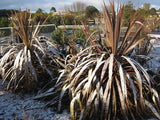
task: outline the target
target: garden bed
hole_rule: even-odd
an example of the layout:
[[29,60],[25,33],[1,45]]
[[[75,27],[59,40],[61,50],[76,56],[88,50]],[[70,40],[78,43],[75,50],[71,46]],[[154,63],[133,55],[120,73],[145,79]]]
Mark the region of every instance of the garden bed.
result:
[[0,120],[12,120],[14,119],[19,120],[23,119],[36,120],[65,120],[69,119],[70,115],[66,112],[64,112],[61,114],[57,114],[55,108],[50,107],[46,108],[44,108],[45,102],[34,100],[33,99],[35,95],[33,94],[29,94],[17,93],[15,94],[9,91],[8,92],[3,89],[2,84],[2,80],[0,80]]

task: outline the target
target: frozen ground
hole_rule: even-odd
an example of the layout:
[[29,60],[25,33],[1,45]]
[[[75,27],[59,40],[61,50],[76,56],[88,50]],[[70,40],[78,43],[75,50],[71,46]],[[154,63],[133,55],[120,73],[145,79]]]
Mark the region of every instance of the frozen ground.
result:
[[[22,95],[21,93],[17,94],[14,94],[10,92],[4,91],[1,85],[1,81],[2,82],[0,79],[0,120],[15,120],[13,119],[21,120],[25,117],[29,117],[30,119],[31,120],[65,120],[69,119],[69,114],[66,112],[65,112],[62,114],[58,114],[53,111],[54,108],[43,108],[43,107],[45,103],[41,101],[39,101],[33,100],[34,95]],[[24,115],[23,111],[24,109],[25,113]]]
[[154,57],[150,62],[151,62],[150,67],[151,68],[156,69],[154,70],[158,70],[158,69],[160,66],[160,39],[151,39],[150,43],[151,42],[152,45],[153,43],[153,47],[151,51],[151,56]]

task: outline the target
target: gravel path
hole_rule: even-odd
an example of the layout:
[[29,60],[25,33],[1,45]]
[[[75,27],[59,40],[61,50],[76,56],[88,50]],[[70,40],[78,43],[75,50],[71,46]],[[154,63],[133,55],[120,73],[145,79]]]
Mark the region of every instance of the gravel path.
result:
[[[24,119],[24,117],[30,120],[65,120],[69,119],[69,115],[67,112],[63,112],[63,114],[58,114],[53,111],[54,108],[45,108],[44,110],[43,106],[45,103],[41,101],[33,100],[34,95],[31,95],[27,94],[23,95],[20,93],[13,94],[13,93],[5,91],[4,90],[2,87],[1,82],[2,84],[2,80],[0,80],[0,120],[12,120],[17,119],[15,120],[20,120]],[[23,109],[26,112],[24,113],[23,114]]]

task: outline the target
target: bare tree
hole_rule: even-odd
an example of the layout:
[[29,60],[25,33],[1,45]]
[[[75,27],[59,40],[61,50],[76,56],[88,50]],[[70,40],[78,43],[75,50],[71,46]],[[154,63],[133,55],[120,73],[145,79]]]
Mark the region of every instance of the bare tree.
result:
[[66,5],[64,6],[64,10],[69,10],[75,12],[81,12],[85,11],[86,7],[86,4],[82,2],[78,1],[79,2],[74,2],[74,3],[70,5]]
[[73,7],[73,11],[78,12],[85,11],[86,7],[86,4],[81,2],[74,2],[72,6]]

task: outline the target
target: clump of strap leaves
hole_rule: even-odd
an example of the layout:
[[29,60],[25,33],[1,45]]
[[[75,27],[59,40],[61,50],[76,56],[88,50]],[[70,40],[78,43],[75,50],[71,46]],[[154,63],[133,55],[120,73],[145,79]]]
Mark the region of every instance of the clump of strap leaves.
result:
[[[62,70],[56,85],[45,92],[36,97],[36,99],[43,98],[54,95],[53,99],[46,105],[58,105],[58,111],[61,111],[62,106],[66,106],[64,101],[70,99],[70,109],[71,119],[89,120],[120,119],[143,119],[153,117],[160,119],[159,108],[159,95],[157,91],[153,87],[153,80],[142,66],[136,61],[131,57],[132,52],[135,46],[137,46],[146,37],[138,37],[139,33],[144,26],[142,19],[137,19],[136,14],[132,19],[123,38],[121,40],[121,31],[123,23],[123,15],[124,5],[120,5],[117,13],[115,12],[114,1],[110,2],[111,10],[111,15],[109,12],[105,3],[102,7],[102,11],[104,23],[104,25],[99,18],[99,21],[101,30],[97,32],[101,32],[104,36],[104,38],[97,34],[96,35],[97,31],[91,33],[87,25],[83,25],[85,26],[84,32],[88,39],[87,39],[91,44],[75,56],[70,55],[66,57],[65,64],[65,69]],[[132,32],[134,29],[134,33]]]
[[[85,24],[85,28],[84,32],[88,39],[91,45],[66,62],[66,68],[60,72],[62,72],[57,83],[61,83],[62,82],[61,86],[63,86],[59,99],[59,104],[58,109],[60,110],[63,98],[65,99],[66,95],[63,93],[68,92],[71,100],[70,105],[70,113],[72,119],[102,119],[100,120],[109,119],[142,119],[146,117],[156,117],[160,120],[159,107],[159,98],[158,93],[152,86],[153,80],[142,66],[136,61],[130,57],[132,51],[134,47],[138,45],[145,37],[139,38],[138,35],[144,26],[143,24],[144,20],[138,20],[136,16],[132,18],[126,32],[124,37],[121,40],[121,30],[123,22],[123,14],[124,6],[122,5],[119,6],[119,10],[116,14],[114,6],[114,1],[110,2],[111,8],[111,15],[109,12],[104,2],[104,4],[102,8],[104,21],[104,25],[99,18],[100,26],[104,35],[104,39],[98,37],[90,32],[89,28]],[[136,30],[131,34],[132,30],[136,28]]]
[[[26,8],[26,11],[22,11],[20,10],[17,12],[12,12],[11,21],[13,25],[14,29],[16,33],[19,37],[22,42],[20,43],[13,43],[5,48],[2,52],[2,56],[3,56],[0,60],[0,64],[1,74],[3,82],[7,81],[7,89],[17,90],[22,88],[28,90],[26,91],[30,91],[38,89],[50,81],[58,75],[58,70],[61,66],[60,64],[61,59],[58,59],[65,57],[61,53],[56,46],[49,42],[50,41],[46,38],[38,37],[38,33],[40,32],[41,27],[39,26],[40,22],[38,24],[35,28],[34,23],[34,18],[31,17],[32,14]],[[42,23],[43,24],[44,24],[46,20]]]

